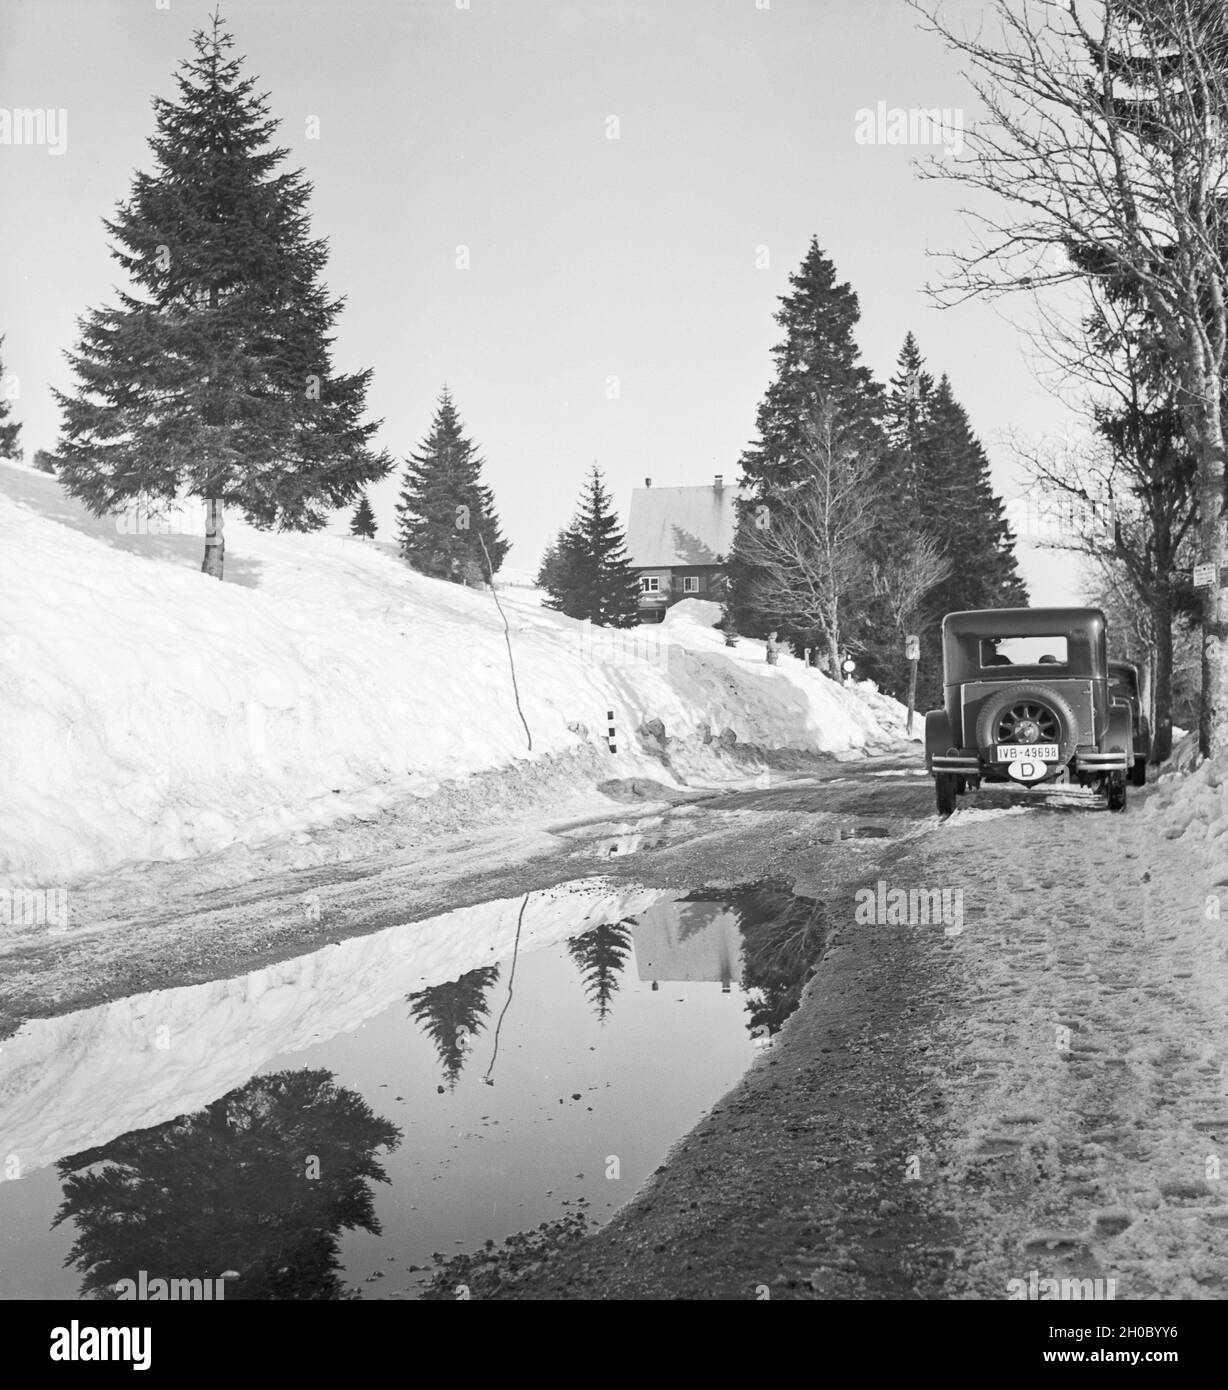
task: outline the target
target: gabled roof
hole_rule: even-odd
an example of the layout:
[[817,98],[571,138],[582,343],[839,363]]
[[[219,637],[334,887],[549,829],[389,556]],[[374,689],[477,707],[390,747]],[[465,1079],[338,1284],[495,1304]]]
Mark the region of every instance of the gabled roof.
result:
[[738,488],[727,485],[718,490],[712,485],[698,486],[637,488],[632,491],[626,538],[626,549],[632,566],[640,568],[699,566],[715,564],[728,556],[736,527],[735,501],[742,494]]

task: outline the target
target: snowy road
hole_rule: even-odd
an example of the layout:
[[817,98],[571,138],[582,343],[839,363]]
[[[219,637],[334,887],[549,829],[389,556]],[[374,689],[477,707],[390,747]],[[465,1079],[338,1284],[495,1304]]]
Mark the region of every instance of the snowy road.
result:
[[579,880],[604,883],[612,895],[790,881],[795,892],[823,902],[829,945],[801,1006],[756,1066],[681,1144],[656,1181],[601,1234],[509,1296],[672,1297],[858,1297],[1005,1298],[1044,1279],[1096,1279],[1117,1298],[1222,1298],[1228,1289],[1228,1209],[1219,1172],[1228,1148],[1226,932],[1213,907],[1226,887],[1183,845],[1165,840],[1138,793],[1123,817],[1076,796],[1045,800],[1028,793],[983,798],[943,823],[932,812],[932,785],[909,757],[822,764],[674,808],[635,808],[599,819],[498,826],[375,860],[195,895],[124,920],[120,897],[65,937],[9,952],[3,996],[9,1022],[157,987],[232,975],[337,940]]
[[[823,819],[837,806],[894,828],[893,842],[855,840],[817,879],[791,852],[781,862],[800,869],[797,888],[824,897],[836,932],[811,991],[768,1057],[678,1149],[659,1181],[598,1238],[514,1296],[621,1297],[862,1297],[1037,1297],[1047,1279],[1092,1279],[1082,1297],[1216,1299],[1228,1293],[1228,1207],[1220,1174],[1228,1146],[1226,939],[1212,870],[1161,835],[1137,793],[1125,817],[1076,800],[1030,803],[1026,795],[960,813],[944,824],[924,818],[931,787],[869,769],[847,782],[773,797],[773,844],[787,843],[789,815]],[[857,887],[940,891],[961,895],[958,926],[857,922]]]

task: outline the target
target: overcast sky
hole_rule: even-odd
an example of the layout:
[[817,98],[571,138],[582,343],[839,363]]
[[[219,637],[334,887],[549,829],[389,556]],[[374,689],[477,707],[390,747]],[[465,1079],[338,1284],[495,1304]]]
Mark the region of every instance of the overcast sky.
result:
[[[228,0],[222,14],[283,124],[279,139],[313,182],[313,231],[331,242],[327,284],[347,298],[334,355],[341,370],[373,367],[370,413],[384,422],[379,442],[401,459],[422,439],[444,381],[485,458],[516,568],[535,569],[545,542],[570,517],[587,468],[601,464],[624,518],[632,486],[703,484],[719,471],[731,482],[772,369],[773,313],[813,234],[861,299],[860,343],[867,365],[885,379],[910,328],[936,376],[945,370],[994,460],[995,483],[1006,497],[1021,490],[1001,434],[1019,429],[1034,438],[1070,427],[1070,416],[1032,377],[1021,332],[989,305],[936,309],[922,292],[943,266],[931,253],[968,242],[954,185],[919,180],[912,163],[929,149],[857,141],[859,110],[945,108],[974,120],[971,95],[953,60],[902,0],[476,0],[337,0]],[[67,112],[66,147],[0,146],[0,325],[27,452],[55,445],[59,419],[48,387],[71,382],[63,356],[83,310],[112,301],[120,277],[100,223],[129,192],[135,169],[151,169],[152,96],[174,96],[172,74],[213,6],[208,0],[0,0],[0,106]],[[1074,567],[1045,553],[1023,557],[1035,604],[1078,598]],[[372,490],[382,538],[390,538],[398,474]],[[975,24],[982,0],[948,5]]]

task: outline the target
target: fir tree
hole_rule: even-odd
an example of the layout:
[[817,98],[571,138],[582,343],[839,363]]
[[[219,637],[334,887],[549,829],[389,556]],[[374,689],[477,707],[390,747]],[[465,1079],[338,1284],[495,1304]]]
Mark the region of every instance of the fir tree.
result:
[[435,1046],[449,1088],[454,1089],[465,1062],[472,1038],[481,1029],[489,1011],[487,994],[499,977],[499,966],[487,966],[471,970],[456,980],[429,987],[407,997],[412,1016],[423,1025]]
[[632,935],[629,923],[599,925],[567,941],[568,952],[580,970],[586,994],[596,1011],[599,1020],[604,1023],[609,1013],[613,995],[619,987],[619,978],[632,948]]
[[[910,547],[923,540],[921,503],[923,455],[935,386],[913,333],[908,332],[897,358],[897,368],[889,383],[884,420],[887,446],[881,455],[878,473],[879,490],[891,524],[875,528],[866,545],[879,583],[851,631],[860,650],[860,674],[876,681],[883,690],[902,699],[910,678],[910,666],[904,655],[902,638],[884,595],[881,577],[890,572]],[[917,626],[938,621],[927,606]]]
[[860,353],[853,336],[860,314],[858,297],[847,283],[837,284],[835,268],[813,238],[800,270],[788,278],[793,292],[781,298],[775,320],[785,331],[784,339],[773,350],[777,373],[757,411],[757,443],[745,452],[740,463],[747,481],[773,491],[800,480],[804,473],[807,421],[827,402],[840,414],[843,443],[859,452],[875,452],[881,447],[882,389],[859,359]]
[[492,492],[480,482],[483,461],[468,438],[447,387],[442,390],[431,428],[416,454],[410,455],[397,508],[401,556],[420,573],[461,583],[489,582],[497,572],[510,546],[502,537]]
[[[10,380],[5,371],[2,355],[0,357],[0,458],[13,459],[21,459],[22,453],[18,440],[21,425],[16,421],[10,419],[12,408],[10,404]],[[0,349],[3,348],[4,336],[0,334]]]
[[536,579],[537,585],[549,595],[543,606],[562,611],[568,611],[568,604],[574,605],[575,573],[567,528],[560,528],[555,537],[543,554]]
[[[862,363],[853,334],[859,319],[858,297],[847,283],[837,282],[835,268],[813,238],[801,268],[789,277],[790,293],[782,298],[775,319],[786,335],[773,350],[777,373],[757,411],[757,441],[742,455],[741,470],[750,495],[738,505],[742,518],[788,512],[790,494],[811,477],[812,436],[816,419],[825,418],[839,422],[830,448],[834,456],[877,459],[884,446],[882,389]],[[740,526],[730,558],[728,616],[739,632],[760,636],[778,623],[760,611],[753,597],[757,581],[744,550],[745,530]],[[814,635],[797,630],[782,633],[799,645]]]
[[955,398],[948,378],[944,374],[932,394],[921,438],[919,527],[936,538],[954,566],[950,576],[933,590],[926,603],[931,621],[923,627],[920,675],[920,708],[941,703],[941,661],[939,619],[948,612],[971,609],[1023,606],[1028,603],[1027,589],[1017,569],[1013,534],[1006,519],[1002,499],[993,491],[987,455],[971,428],[965,411]]
[[370,371],[335,375],[331,362],[332,327],[344,301],[330,298],[319,278],[327,256],[326,243],[310,239],[307,203],[312,189],[301,173],[279,170],[287,151],[270,143],[279,123],[231,50],[235,45],[215,13],[210,31],[194,34],[195,56],[180,64],[177,101],[155,99],[154,174],[137,173],[129,200],[105,225],[115,242],[111,251],[139,293],[121,293],[118,307],[91,311],[81,322],[80,346],[69,357],[79,384],[74,394],[56,393],[65,416],[60,479],[98,516],[135,497],[199,496],[206,507],[205,573],[223,577],[222,508],[232,505],[256,525],[313,531],[325,524],[329,510],[349,504],[364,484],[387,474],[392,461],[367,447],[379,423],[361,423]]
[[924,360],[911,330],[906,336],[897,360],[897,373],[890,379],[885,421],[889,448],[884,456],[890,494],[898,507],[903,507],[908,518],[915,517],[919,510],[919,482],[920,458],[925,428],[934,390],[934,378],[924,368]]
[[377,525],[371,505],[367,496],[364,491],[351,520],[351,535],[374,539],[377,531]]
[[632,627],[638,623],[638,581],[625,553],[625,540],[598,468],[594,465],[580,500],[579,511],[569,527],[562,531],[544,559],[538,579],[549,595],[544,605],[573,617],[609,627]]

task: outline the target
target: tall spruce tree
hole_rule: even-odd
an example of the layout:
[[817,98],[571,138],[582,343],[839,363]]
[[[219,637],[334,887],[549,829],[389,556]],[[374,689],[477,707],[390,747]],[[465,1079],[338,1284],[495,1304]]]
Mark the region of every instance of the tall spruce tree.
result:
[[[11,419],[12,409],[10,402],[11,391],[10,386],[11,378],[6,374],[2,355],[0,355],[0,458],[18,459],[22,456],[18,439],[21,426],[19,422]],[[0,351],[3,347],[4,336],[0,334]]]
[[[849,284],[838,282],[834,265],[813,237],[800,269],[789,277],[790,293],[782,297],[775,318],[786,336],[772,351],[777,371],[756,413],[757,441],[741,456],[741,471],[749,495],[738,504],[741,517],[762,517],[776,510],[788,511],[790,492],[809,477],[810,434],[816,418],[824,414],[838,422],[831,446],[835,454],[877,458],[884,446],[882,388],[862,362],[853,334],[860,316],[858,298]],[[738,632],[760,636],[778,623],[758,610],[754,600],[755,576],[740,543],[744,534],[741,526],[730,557],[727,613]],[[815,634],[793,630],[782,634],[799,644],[811,644]]]
[[891,496],[897,509],[902,506],[910,518],[919,512],[920,470],[924,433],[934,389],[934,378],[928,371],[913,333],[908,331],[898,356],[896,373],[890,378],[885,419],[889,447],[884,456]]
[[377,531],[377,523],[368,497],[364,491],[356,508],[351,521],[351,534],[373,540]]
[[632,627],[638,623],[638,580],[625,553],[625,537],[596,464],[583,490],[576,518],[559,536],[544,558],[538,579],[549,595],[543,604],[571,617],[610,627]]
[[[922,535],[922,497],[925,441],[935,386],[916,339],[909,331],[898,355],[895,375],[890,378],[884,413],[886,447],[881,454],[878,474],[879,490],[891,522],[875,529],[868,538],[868,552],[879,576],[887,573]],[[862,674],[876,681],[888,693],[903,698],[911,674],[901,638],[881,585],[851,627],[862,653],[859,659]],[[920,627],[936,621],[927,605],[914,626]]]
[[941,703],[940,618],[948,612],[971,609],[1023,606],[1028,602],[1027,588],[1017,569],[1013,534],[1006,518],[1002,499],[993,490],[988,459],[944,373],[931,395],[921,433],[919,526],[935,537],[954,565],[950,576],[933,590],[926,603],[931,620],[922,628],[919,707]]
[[488,581],[497,573],[510,545],[502,536],[491,490],[481,483],[483,461],[465,432],[449,390],[443,387],[431,428],[417,453],[410,455],[397,508],[400,551],[407,563],[423,574],[467,584]]
[[81,322],[80,347],[68,357],[79,383],[75,394],[56,393],[65,415],[60,479],[99,516],[138,496],[169,499],[184,493],[204,500],[206,516],[205,573],[223,578],[223,508],[235,507],[256,525],[313,531],[325,524],[329,510],[349,504],[363,485],[388,473],[392,459],[367,447],[380,422],[361,423],[370,373],[334,374],[331,358],[332,326],[345,301],[330,298],[319,278],[327,257],[326,242],[310,240],[307,207],[312,188],[301,173],[278,170],[288,151],[270,144],[278,125],[232,50],[235,42],[216,13],[209,30],[194,34],[195,56],[180,64],[177,102],[155,98],[154,174],[137,173],[131,196],[105,226],[117,244],[111,250],[140,293],[121,293],[119,307],[91,311]]

